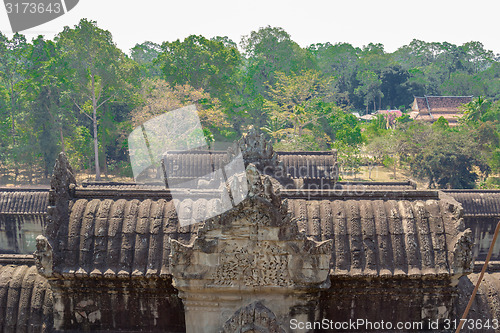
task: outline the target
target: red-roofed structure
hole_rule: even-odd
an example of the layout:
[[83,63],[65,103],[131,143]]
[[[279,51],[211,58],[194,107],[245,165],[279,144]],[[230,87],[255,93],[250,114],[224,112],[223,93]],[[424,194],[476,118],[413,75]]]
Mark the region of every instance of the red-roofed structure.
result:
[[422,97],[415,97],[412,108],[412,112],[419,112],[414,120],[420,120],[434,122],[442,116],[447,120],[450,126],[456,126],[458,122],[458,118],[462,116],[460,107],[472,101],[473,96],[426,96]]

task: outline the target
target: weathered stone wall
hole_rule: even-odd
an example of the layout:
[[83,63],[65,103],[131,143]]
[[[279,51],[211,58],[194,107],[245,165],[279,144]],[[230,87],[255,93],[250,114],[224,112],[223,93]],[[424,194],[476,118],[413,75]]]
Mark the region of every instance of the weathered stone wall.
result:
[[[429,322],[439,320],[444,325],[443,319],[456,318],[457,314],[454,308],[454,302],[458,295],[458,291],[449,279],[443,278],[417,279],[383,278],[366,279],[362,277],[350,278],[339,278],[331,276],[331,288],[321,293],[321,317],[336,322],[356,321],[360,319],[372,322],[389,322],[396,327],[397,323],[421,323],[424,330],[429,328]],[[407,330],[413,332],[421,330]]]
[[122,330],[144,332],[185,332],[184,315],[184,309],[181,301],[177,295],[177,291],[172,286],[171,279],[165,278],[102,279],[98,278],[79,278],[75,279],[59,279],[50,281],[51,286],[54,297],[54,326],[57,330],[66,331],[86,331],[109,330],[113,331]]
[[[467,317],[468,320],[461,333],[490,332],[500,333],[500,263],[497,262],[497,267],[488,271],[484,276],[477,294]],[[462,277],[458,286],[459,289],[458,298],[455,304],[455,311],[457,314],[456,319],[461,318],[479,277],[478,272],[467,276]],[[489,322],[490,328],[483,326],[479,329],[478,323],[485,325]],[[493,329],[494,326],[498,329]]]

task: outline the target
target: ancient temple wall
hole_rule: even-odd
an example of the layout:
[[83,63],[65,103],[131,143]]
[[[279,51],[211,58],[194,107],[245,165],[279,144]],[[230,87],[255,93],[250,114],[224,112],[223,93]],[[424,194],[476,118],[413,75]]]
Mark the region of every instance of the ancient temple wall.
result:
[[104,279],[82,278],[84,279],[58,280],[50,281],[51,287],[54,297],[54,329],[64,331],[128,330],[146,332],[154,331],[169,332],[185,332],[184,317],[184,309],[181,301],[177,295],[177,291],[173,288],[170,279]]
[[334,322],[341,322],[363,320],[373,323],[389,323],[395,327],[399,323],[414,323],[423,325],[418,329],[408,331],[418,331],[429,329],[429,323],[438,321],[442,327],[445,319],[457,317],[457,313],[453,307],[458,295],[458,290],[452,286],[449,279],[432,278],[428,279],[391,279],[383,278],[367,279],[362,277],[350,279],[331,277],[331,288],[321,293],[320,304],[320,316]]

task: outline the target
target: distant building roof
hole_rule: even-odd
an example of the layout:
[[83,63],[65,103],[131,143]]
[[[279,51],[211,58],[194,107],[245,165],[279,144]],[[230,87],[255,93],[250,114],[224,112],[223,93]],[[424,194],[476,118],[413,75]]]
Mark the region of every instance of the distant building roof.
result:
[[376,115],[371,114],[367,114],[362,116],[361,115],[360,119],[365,120],[371,120],[376,117],[374,116]]
[[375,113],[378,114],[393,114],[397,117],[403,116],[402,115],[402,111],[400,110],[379,110]]
[[434,122],[442,116],[449,122],[451,126],[455,125],[459,117],[461,117],[461,112],[460,107],[464,104],[471,102],[474,96],[431,96],[415,97],[412,110],[419,113],[416,119]]

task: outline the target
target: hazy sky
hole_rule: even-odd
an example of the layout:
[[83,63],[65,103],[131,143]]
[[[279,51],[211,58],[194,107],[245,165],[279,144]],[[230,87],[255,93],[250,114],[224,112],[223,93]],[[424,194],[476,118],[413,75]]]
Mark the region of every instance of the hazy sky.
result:
[[[498,0],[453,1],[441,0],[398,1],[394,0],[332,0],[328,1],[262,0],[243,1],[235,0],[184,0],[180,1],[158,0],[131,1],[127,0],[80,0],[79,4],[65,15],[43,25],[22,32],[30,39],[41,33],[50,39],[65,26],[74,26],[83,17],[97,21],[98,26],[111,32],[119,48],[128,53],[131,47],[146,40],[159,43],[184,38],[191,34],[200,34],[206,37],[227,36],[239,44],[241,36],[268,25],[284,28],[296,42],[303,46],[320,42],[347,42],[360,47],[371,42],[384,44],[387,51],[391,52],[415,38],[427,41],[446,41],[457,44],[477,40],[496,53],[500,53],[500,28],[498,14],[500,4]],[[11,30],[5,8],[0,7],[0,31],[11,36]]]

